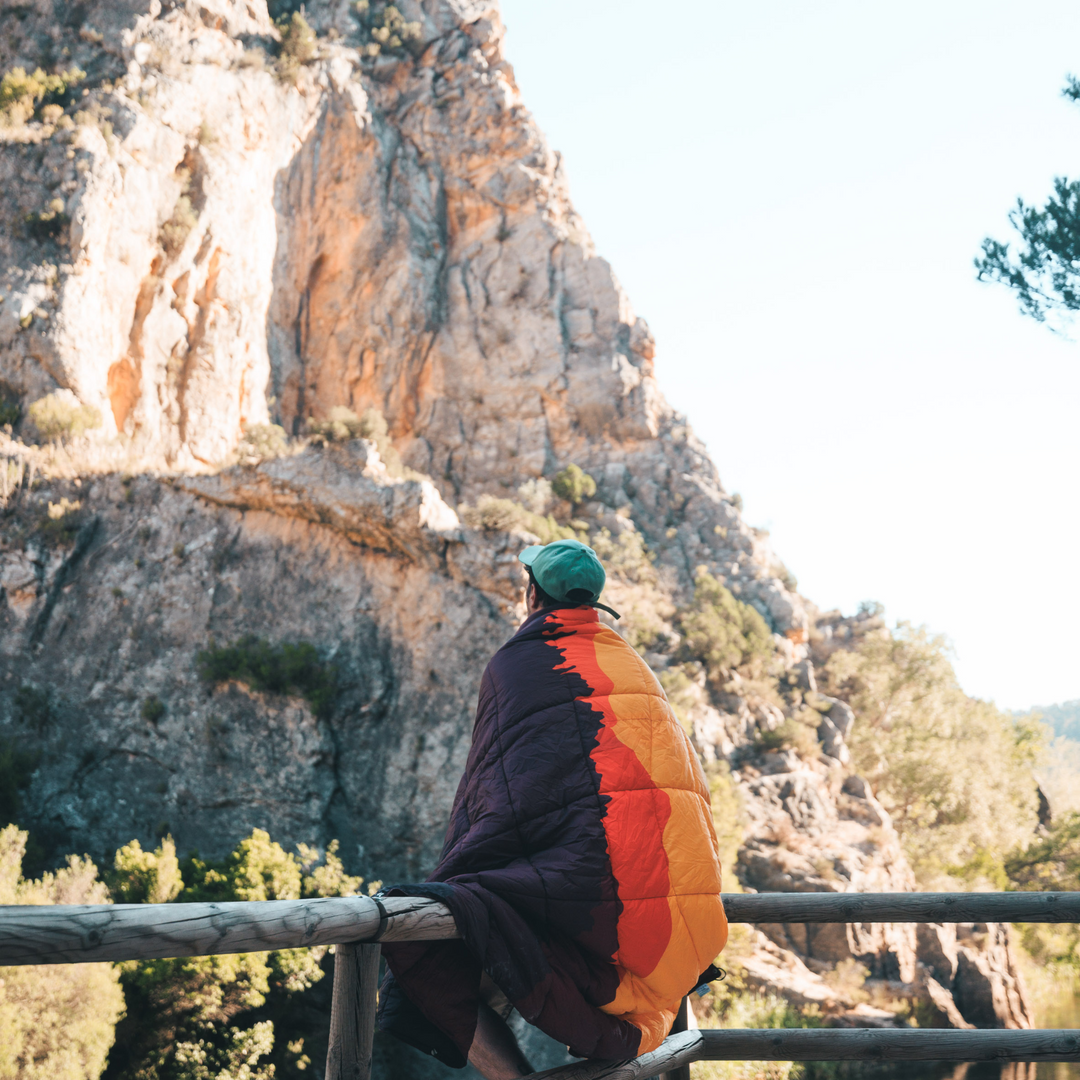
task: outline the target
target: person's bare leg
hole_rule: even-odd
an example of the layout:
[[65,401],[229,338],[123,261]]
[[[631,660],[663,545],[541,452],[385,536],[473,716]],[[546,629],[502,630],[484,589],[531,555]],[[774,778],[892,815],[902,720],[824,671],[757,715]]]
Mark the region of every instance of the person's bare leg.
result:
[[470,1064],[488,1080],[517,1080],[531,1074],[534,1070],[523,1054],[508,1024],[486,1004],[480,1003],[476,1031],[468,1057]]

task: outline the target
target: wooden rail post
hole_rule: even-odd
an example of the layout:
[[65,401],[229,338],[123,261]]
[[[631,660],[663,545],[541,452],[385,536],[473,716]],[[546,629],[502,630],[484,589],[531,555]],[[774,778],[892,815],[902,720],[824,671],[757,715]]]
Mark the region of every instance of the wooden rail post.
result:
[[377,944],[340,944],[335,946],[334,973],[329,1042],[326,1069],[326,1080],[370,1080],[381,947]]

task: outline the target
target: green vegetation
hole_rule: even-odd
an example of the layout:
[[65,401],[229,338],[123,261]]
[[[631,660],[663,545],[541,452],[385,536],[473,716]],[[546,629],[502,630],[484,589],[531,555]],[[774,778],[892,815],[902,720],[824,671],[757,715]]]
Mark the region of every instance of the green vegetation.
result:
[[55,238],[65,229],[70,222],[70,218],[65,212],[65,202],[59,198],[55,198],[50,201],[47,210],[28,214],[25,220],[27,231],[31,238],[38,240],[43,240]]
[[594,496],[597,489],[594,478],[583,471],[578,465],[572,463],[564,469],[557,473],[551,485],[552,490],[556,497],[566,500],[575,505]]
[[666,591],[661,588],[659,575],[654,564],[654,554],[647,549],[643,536],[635,529],[628,526],[614,538],[606,527],[591,535],[589,542],[604,563],[608,576],[603,601],[618,610],[622,616],[620,631],[631,645],[642,653],[664,642],[670,629],[670,620],[675,610]]
[[763,750],[794,750],[800,757],[807,758],[816,757],[822,751],[816,732],[820,718],[815,716],[810,723],[802,716],[787,717],[773,730],[759,730],[756,737],[756,745]]
[[[25,1078],[29,1080],[97,1080],[103,1069],[124,1004],[116,969],[107,963],[0,968],[0,1078]],[[11,824],[0,830],[0,904],[68,904],[108,902],[108,895],[91,860],[70,855],[65,866],[36,880],[27,880],[21,875],[28,834]]]
[[[1026,847],[1013,852],[1004,860],[1004,871],[1011,888],[1024,891],[1080,891],[1080,813],[1072,812],[1054,821],[1051,826]],[[1058,975],[1072,976],[1067,981],[1075,983],[1080,971],[1080,926],[1073,924],[1052,925],[1022,924],[1017,929],[1026,952],[1054,978]]]
[[[703,1011],[699,1005],[699,1025],[703,1028],[739,1028],[762,1029],[791,1028],[815,1028],[823,1026],[823,1018],[816,1006],[797,1007],[776,994],[758,992],[748,989],[734,971],[725,982],[714,984]],[[767,1062],[733,1061],[729,1062],[701,1062],[694,1066],[694,1080],[793,1080],[806,1074],[805,1066],[790,1062]],[[815,1069],[814,1076],[829,1075]]]
[[234,644],[220,647],[214,644],[199,653],[196,658],[201,677],[208,683],[214,684],[235,679],[246,684],[253,690],[281,694],[293,693],[306,699],[317,717],[324,718],[331,712],[337,695],[337,673],[333,665],[323,662],[314,646],[307,642],[271,644],[254,636],[246,636]]
[[353,9],[360,22],[366,40],[361,53],[370,58],[385,55],[403,56],[407,53],[417,56],[424,50],[421,22],[408,22],[395,5],[379,0],[354,0]]
[[901,623],[893,632],[882,630],[866,634],[852,651],[835,651],[823,671],[824,691],[848,701],[858,716],[849,740],[854,771],[865,777],[890,813],[921,884],[984,880],[1003,888],[1005,855],[1028,842],[1037,823],[1036,787],[1032,769],[1041,747],[1039,726],[1029,721],[1015,721],[992,705],[966,696],[958,686],[943,639]]
[[[109,1076],[122,1080],[220,1080],[224,1077],[301,1078],[311,1061],[304,1051],[306,1012],[299,997],[322,979],[325,947],[222,956],[145,961],[119,964],[127,1011],[117,1031],[117,1044],[110,1058]],[[170,837],[151,853],[134,841],[118,851],[109,881],[113,897],[119,902],[222,901],[282,899],[357,894],[363,880],[345,873],[334,841],[324,854],[300,844],[299,855],[290,854],[258,828],[222,861],[201,860],[196,854],[179,861]]]
[[198,215],[194,209],[190,195],[191,187],[191,172],[185,167],[180,167],[176,172],[181,184],[181,190],[169,219],[162,224],[159,231],[159,239],[163,249],[170,258],[175,257],[182,249],[187,239],[198,223]]
[[578,538],[574,528],[559,525],[553,516],[534,513],[516,501],[482,494],[478,499],[475,508],[463,503],[458,508],[458,513],[464,524],[470,528],[488,531],[522,531],[535,534],[545,544],[562,538]]
[[388,425],[381,411],[373,407],[366,408],[360,416],[346,407],[337,406],[330,409],[324,421],[308,419],[307,430],[312,442],[323,444],[360,438],[373,442],[390,477],[416,479],[421,476],[404,465],[398,452],[390,439]]
[[18,821],[21,802],[21,793],[29,786],[32,774],[39,756],[23,751],[15,740],[5,739],[0,741],[0,827],[7,826]]
[[281,48],[277,66],[278,75],[282,80],[294,82],[301,66],[315,58],[317,54],[317,39],[314,31],[301,11],[293,11],[288,15],[282,16],[276,23],[281,36]]
[[79,512],[82,506],[80,500],[70,501],[63,496],[57,503],[49,502],[45,515],[41,523],[40,535],[49,545],[64,546],[73,542],[82,524],[82,517]]
[[53,74],[47,74],[40,68],[29,74],[21,67],[15,67],[0,78],[0,127],[18,127],[29,120],[45,106],[61,104],[68,97],[71,88],[86,78],[86,73],[76,67]]
[[288,453],[289,443],[285,430],[278,425],[270,424],[246,425],[237,450],[237,456],[240,461],[246,463],[278,457]]
[[[1042,209],[1025,204],[1021,198],[1009,215],[1010,222],[1020,239],[1021,247],[1014,257],[1009,244],[989,238],[983,240],[981,256],[974,260],[979,280],[996,281],[1014,290],[1023,312],[1040,322],[1046,322],[1049,316],[1063,314],[1070,315],[1080,309],[1080,182],[1057,176],[1053,182],[1053,194]],[[1080,102],[1080,80],[1071,75],[1062,95],[1075,102]]]
[[157,723],[165,714],[166,708],[163,702],[155,695],[151,695],[144,700],[140,710],[140,715],[142,719],[152,723]]
[[81,404],[70,390],[58,390],[30,404],[28,414],[41,438],[52,443],[77,438],[101,425],[101,414],[93,406]]
[[0,428],[7,427],[13,427],[18,424],[22,414],[22,394],[13,386],[4,380],[0,380]]
[[694,597],[690,604],[679,612],[678,625],[683,636],[682,659],[700,661],[705,668],[709,682],[717,689],[723,689],[733,672],[757,680],[769,677],[775,654],[771,633],[762,616],[755,608],[735,598],[731,592],[702,567],[696,576]]

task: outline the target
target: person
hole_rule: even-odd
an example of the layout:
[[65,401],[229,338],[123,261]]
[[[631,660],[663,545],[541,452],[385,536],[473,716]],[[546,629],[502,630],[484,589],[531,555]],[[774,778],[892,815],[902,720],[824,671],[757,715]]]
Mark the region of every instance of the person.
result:
[[482,679],[469,759],[458,789],[440,862],[428,882],[389,888],[387,894],[433,897],[449,906],[462,936],[458,941],[383,944],[388,969],[380,993],[379,1027],[451,1066],[471,1064],[489,1080],[512,1080],[532,1071],[506,1021],[512,1009],[582,1058],[628,1060],[657,1047],[669,1032],[682,998],[698,985],[727,940],[727,925],[721,900],[721,872],[706,780],[689,739],[670,708],[659,682],[637,652],[598,618],[598,608],[619,616],[599,601],[607,577],[593,548],[570,539],[526,548],[519,557],[527,570],[526,620],[490,661]]

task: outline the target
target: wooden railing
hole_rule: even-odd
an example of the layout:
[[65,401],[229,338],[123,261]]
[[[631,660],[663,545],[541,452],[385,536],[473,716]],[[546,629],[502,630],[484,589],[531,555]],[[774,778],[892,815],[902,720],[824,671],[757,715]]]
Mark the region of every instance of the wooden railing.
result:
[[[460,936],[450,913],[442,904],[427,899],[350,897],[289,901],[147,905],[0,906],[0,966],[133,960],[262,951],[332,944],[336,946],[327,1080],[366,1080],[370,1073],[380,948],[379,941],[443,940]],[[816,1029],[684,1031],[669,1037],[657,1050],[627,1062],[582,1061],[534,1075],[535,1080],[636,1080],[659,1076],[687,1078],[689,1062],[700,1060],[1080,1061],[1080,1030]],[[725,909],[732,923],[1080,922],[1080,893],[764,893],[724,895]]]

